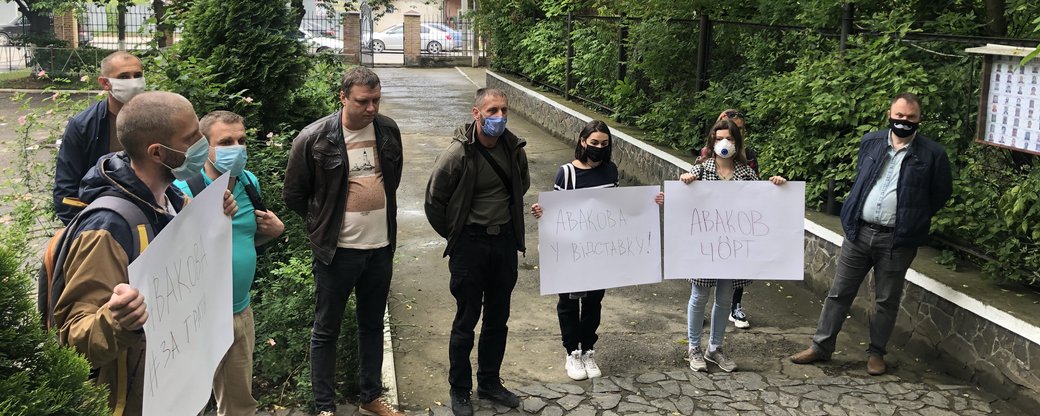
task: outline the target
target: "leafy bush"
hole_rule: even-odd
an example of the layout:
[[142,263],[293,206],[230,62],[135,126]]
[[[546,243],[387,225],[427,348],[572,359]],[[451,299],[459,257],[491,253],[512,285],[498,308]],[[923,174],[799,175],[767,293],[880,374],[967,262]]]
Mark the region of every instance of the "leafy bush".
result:
[[[1038,172],[1033,158],[975,143],[981,60],[964,53],[963,43],[908,41],[905,35],[918,30],[965,35],[987,35],[986,13],[965,2],[856,3],[855,26],[873,31],[875,35],[851,36],[846,52],[839,52],[838,39],[815,30],[770,30],[715,21],[720,19],[765,24],[837,28],[842,18],[839,4],[825,1],[673,2],[658,0],[578,0],[563,2],[544,0],[486,0],[477,14],[477,24],[489,38],[493,67],[563,88],[566,14],[628,15],[628,67],[625,79],[616,80],[617,21],[577,18],[571,38],[575,47],[572,68],[576,94],[594,99],[614,109],[613,118],[643,128],[648,139],[686,152],[703,147],[707,129],[723,108],[737,107],[748,113],[749,143],[759,151],[763,172],[807,181],[807,205],[817,210],[824,205],[829,181],[834,180],[837,203],[844,199],[854,178],[859,139],[864,133],[886,127],[889,98],[899,92],[916,92],[923,100],[922,132],[946,147],[954,169],[954,192],[951,202],[933,220],[933,232],[954,245],[969,247],[989,278],[1037,284],[1040,279],[1040,220]],[[1036,37],[1040,3],[1023,0],[1007,1],[1008,36]],[[713,20],[707,90],[696,92],[697,16],[706,12]]]
[[4,392],[0,402],[0,415],[94,415],[101,416],[109,414],[107,388],[95,386],[88,378],[90,367],[86,360],[75,351],[58,345],[55,334],[41,329],[39,315],[36,310],[30,283],[30,274],[20,266],[27,260],[24,256],[24,232],[8,229],[2,231],[3,236],[0,248],[0,391]]

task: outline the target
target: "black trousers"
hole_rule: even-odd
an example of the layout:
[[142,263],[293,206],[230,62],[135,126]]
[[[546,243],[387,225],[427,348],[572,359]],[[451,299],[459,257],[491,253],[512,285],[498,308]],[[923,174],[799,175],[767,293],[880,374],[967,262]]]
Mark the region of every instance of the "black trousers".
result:
[[500,384],[499,376],[507,339],[511,294],[517,281],[517,246],[509,224],[501,226],[497,235],[489,235],[486,227],[466,226],[449,257],[450,290],[456,301],[457,309],[452,326],[449,347],[449,382],[451,389],[458,391],[471,391],[473,386],[470,356],[474,342],[474,330],[483,310],[483,317],[477,355],[477,386],[491,386]]
[[601,321],[601,303],[606,290],[587,291],[585,296],[577,299],[572,299],[568,293],[559,294],[559,300],[557,304],[557,310],[561,332],[563,345],[567,353],[580,349],[583,352],[594,349],[595,342],[599,339],[596,332]]
[[316,410],[321,411],[336,411],[335,392],[336,346],[339,337],[343,315],[352,290],[356,290],[356,315],[358,326],[357,340],[359,355],[360,400],[364,403],[377,399],[383,392],[381,381],[383,352],[383,318],[393,270],[393,252],[389,246],[377,249],[366,250],[338,248],[330,264],[326,265],[315,259],[313,265],[315,284],[315,317],[311,337],[311,377]]

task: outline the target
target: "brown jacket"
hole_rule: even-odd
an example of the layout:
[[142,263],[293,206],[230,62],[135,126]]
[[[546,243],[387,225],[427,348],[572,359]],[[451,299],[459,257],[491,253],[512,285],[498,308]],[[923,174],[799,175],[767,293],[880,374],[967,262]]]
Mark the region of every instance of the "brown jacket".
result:
[[[69,230],[72,244],[61,267],[66,285],[54,306],[54,317],[60,343],[73,348],[85,356],[98,375],[96,383],[107,385],[110,390],[109,405],[118,415],[140,415],[143,409],[145,336],[142,331],[129,331],[121,328],[106,305],[113,293],[113,288],[120,283],[128,283],[128,252],[134,248],[131,238],[140,238],[119,214],[105,210],[99,210],[80,220],[79,229]],[[124,197],[138,205],[149,219],[152,228],[156,234],[174,218],[158,208],[151,193],[134,173],[125,154],[121,152],[103,157],[84,179],[79,198],[87,204],[102,195],[116,195]],[[165,192],[177,211],[183,207],[183,196],[171,187]]]
[[[294,140],[286,171],[283,192],[283,197],[287,207],[304,217],[312,249],[316,258],[326,264],[330,263],[336,250],[348,196],[347,154],[344,141],[341,110],[316,121],[302,130]],[[377,151],[380,163],[387,202],[388,233],[392,250],[396,247],[396,192],[401,180],[403,165],[403,152],[400,131],[395,122],[388,117],[378,114],[374,120]]]

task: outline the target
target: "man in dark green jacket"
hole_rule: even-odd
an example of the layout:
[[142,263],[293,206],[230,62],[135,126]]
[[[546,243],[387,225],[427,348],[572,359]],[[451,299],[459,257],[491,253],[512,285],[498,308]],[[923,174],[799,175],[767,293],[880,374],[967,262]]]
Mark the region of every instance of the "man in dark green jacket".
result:
[[425,209],[430,225],[448,241],[444,256],[449,256],[450,290],[456,301],[457,309],[452,328],[449,347],[449,380],[453,411],[457,415],[473,415],[470,395],[472,388],[472,371],[469,358],[474,344],[474,329],[483,309],[482,333],[478,348],[477,391],[479,396],[513,408],[520,404],[517,396],[503,387],[499,376],[506,344],[511,294],[517,280],[517,251],[524,252],[523,196],[530,187],[527,158],[524,149],[526,142],[505,129],[508,103],[504,92],[491,88],[478,90],[472,113],[473,122],[459,126],[449,147],[439,156],[427,186]]

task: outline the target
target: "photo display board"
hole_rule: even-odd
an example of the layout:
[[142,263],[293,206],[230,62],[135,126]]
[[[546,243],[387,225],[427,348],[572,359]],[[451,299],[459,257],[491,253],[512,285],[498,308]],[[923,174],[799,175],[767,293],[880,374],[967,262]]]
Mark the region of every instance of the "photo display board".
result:
[[1035,59],[1021,66],[1022,56],[993,54],[992,50],[987,50],[985,55],[984,76],[979,116],[977,141],[987,144],[1027,153],[1040,154],[1040,59]]

